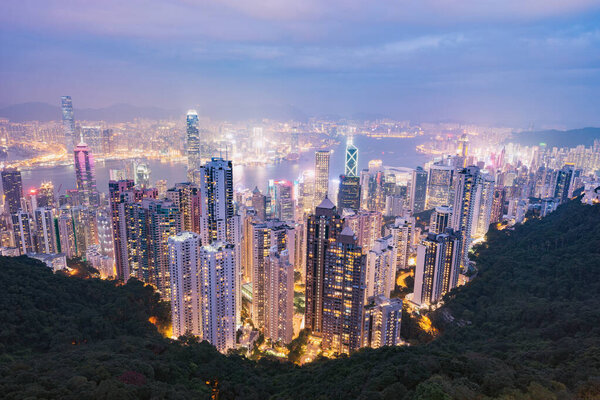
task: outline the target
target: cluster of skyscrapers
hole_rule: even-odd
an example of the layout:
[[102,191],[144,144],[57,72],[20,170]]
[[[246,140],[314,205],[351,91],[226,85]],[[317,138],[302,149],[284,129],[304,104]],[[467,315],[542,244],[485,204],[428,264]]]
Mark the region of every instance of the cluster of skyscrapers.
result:
[[[385,166],[380,160],[369,160],[367,168],[359,169],[359,150],[351,136],[347,139],[343,172],[339,177],[339,186],[330,185],[331,152],[316,150],[314,171],[304,171],[297,181],[268,180],[265,190],[234,190],[233,166],[226,153],[214,158],[204,146],[197,112],[191,110],[186,117],[187,176],[180,183],[151,182],[148,165],[139,162],[130,176],[121,171],[112,171],[107,194],[96,188],[93,148],[80,140],[82,130],[75,127],[71,98],[62,97],[64,144],[73,156],[76,188],[57,197],[50,182],[24,193],[20,171],[6,168],[1,172],[5,211],[0,221],[1,254],[34,256],[57,269],[67,268],[67,259],[79,257],[98,269],[101,277],[127,281],[133,277],[153,286],[164,300],[170,301],[174,337],[192,333],[223,351],[240,346],[237,333],[241,327],[250,325],[272,343],[289,343],[303,326],[322,339],[322,349],[331,354],[348,354],[360,348],[400,345],[402,310],[435,306],[450,290],[469,280],[475,269],[469,258],[470,248],[485,237],[491,223],[513,224],[524,221],[529,215],[544,216],[597,180],[590,158],[600,154],[600,142],[592,148],[569,151],[539,148],[532,152],[528,163],[505,160],[505,151],[480,160],[470,154],[466,134],[459,138],[457,151],[414,169]],[[398,278],[414,269],[414,288],[404,299],[398,298]],[[256,129],[252,132],[259,153],[263,131]]]

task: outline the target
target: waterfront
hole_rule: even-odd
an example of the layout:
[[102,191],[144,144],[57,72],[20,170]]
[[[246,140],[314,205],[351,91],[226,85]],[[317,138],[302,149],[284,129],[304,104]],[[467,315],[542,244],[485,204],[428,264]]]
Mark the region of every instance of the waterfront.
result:
[[[369,160],[380,158],[385,166],[406,167],[413,168],[428,161],[430,156],[417,152],[416,146],[426,141],[426,137],[406,138],[375,138],[363,136],[359,136],[354,139],[355,144],[359,149],[359,169],[366,168]],[[314,168],[314,152],[304,152],[297,161],[285,160],[277,164],[262,166],[234,166],[234,183],[237,188],[245,187],[250,189],[257,185],[263,191],[269,179],[286,179],[292,181],[298,177],[302,171]],[[65,190],[75,189],[75,173],[73,165],[50,167],[41,167],[21,172],[25,190],[34,187],[38,187],[44,181],[53,181],[57,195],[64,194]],[[166,180],[169,186],[186,179],[186,165],[182,163],[168,163],[155,160],[145,160],[151,170],[151,181]],[[133,161],[108,160],[96,162],[96,176],[98,191],[107,192],[109,177],[109,170],[114,169],[123,169]],[[342,141],[339,145],[332,147],[333,152],[330,165],[330,179],[338,179],[344,168],[344,158],[345,142]]]

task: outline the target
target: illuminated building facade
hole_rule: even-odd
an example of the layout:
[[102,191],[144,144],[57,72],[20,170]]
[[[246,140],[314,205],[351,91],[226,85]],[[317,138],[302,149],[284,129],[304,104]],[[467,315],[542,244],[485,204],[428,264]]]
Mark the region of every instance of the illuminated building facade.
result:
[[315,179],[314,200],[314,204],[317,205],[321,203],[328,195],[329,187],[329,175],[330,153],[329,151],[317,151],[315,154]]
[[364,308],[363,337],[362,347],[366,347],[377,348],[385,346],[397,346],[403,343],[400,335],[402,315],[402,300],[396,298],[392,299],[380,295],[368,298],[367,302]]
[[21,208],[21,199],[23,196],[23,190],[21,172],[13,168],[5,168],[1,173],[4,198],[5,212],[9,212],[11,214],[17,213]]
[[171,292],[170,296],[171,304],[171,313],[173,332],[173,337],[179,337],[185,334],[190,333],[197,336],[201,336],[202,332],[201,305],[201,289],[202,281],[198,278],[200,274],[199,268],[200,264],[199,256],[201,245],[200,235],[192,232],[182,232],[168,239],[169,265],[169,270]]
[[79,143],[74,150],[75,163],[76,181],[76,185],[80,200],[82,205],[89,206],[99,206],[99,195],[96,186],[94,159],[88,146],[84,143]]
[[323,347],[337,354],[349,354],[361,348],[361,341],[363,314],[363,307],[365,299],[365,256],[357,242],[356,236],[349,227],[345,227],[336,239],[326,250],[324,260],[322,329],[323,339]]
[[336,211],[334,204],[326,197],[316,208],[315,213],[309,216],[307,220],[306,259],[306,293],[305,326],[313,332],[318,334],[322,332],[323,328],[323,319],[324,279],[325,259],[328,248],[332,245],[342,231],[343,225],[343,221]]
[[445,234],[430,234],[421,243],[417,248],[417,263],[415,271],[415,280],[413,297],[412,299],[415,304],[422,305],[429,305],[434,304],[444,295],[456,286],[460,269],[460,238],[459,234],[455,234],[451,228],[448,228]]
[[61,104],[62,118],[63,130],[65,138],[65,142],[67,154],[73,152],[75,144],[80,140],[76,136],[72,101],[71,96],[61,96]]

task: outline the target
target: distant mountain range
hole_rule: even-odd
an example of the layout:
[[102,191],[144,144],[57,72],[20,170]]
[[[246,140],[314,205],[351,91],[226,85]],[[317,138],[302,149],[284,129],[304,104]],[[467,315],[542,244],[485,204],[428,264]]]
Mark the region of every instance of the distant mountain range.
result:
[[541,143],[545,143],[547,147],[572,147],[578,145],[582,145],[589,146],[593,145],[594,140],[600,139],[600,128],[594,127],[585,127],[587,128],[574,129],[565,131],[555,130],[549,130],[533,132],[522,132],[514,134],[507,142],[517,143],[529,146],[539,145]]
[[[293,121],[306,122],[311,117],[294,105],[288,104],[274,103],[276,104],[234,104],[222,105],[212,104],[197,107],[201,116],[208,116],[217,120],[242,121],[268,119],[283,121]],[[74,108],[74,116],[76,121],[91,121],[124,122],[131,121],[137,118],[154,119],[184,118],[187,109],[165,109],[157,107],[140,107],[128,104],[116,104],[108,107],[94,109],[90,108],[80,109]],[[13,122],[38,121],[58,121],[62,118],[60,106],[41,102],[28,102],[0,108],[0,117],[7,118]],[[346,116],[334,115],[321,115],[317,117],[335,120],[346,118],[353,120],[373,120],[387,117],[380,114],[359,113]]]
[[[182,111],[174,110],[168,110],[156,107],[140,107],[127,104],[116,104],[108,107],[93,109],[89,108],[81,109],[74,108],[74,115],[76,120],[85,121],[93,121],[122,122],[131,121],[137,118],[156,119],[162,119],[175,118],[184,114]],[[53,120],[58,121],[63,117],[59,106],[40,102],[29,102],[0,108],[0,117],[8,118],[11,121],[16,122],[33,121],[35,120],[44,122]]]

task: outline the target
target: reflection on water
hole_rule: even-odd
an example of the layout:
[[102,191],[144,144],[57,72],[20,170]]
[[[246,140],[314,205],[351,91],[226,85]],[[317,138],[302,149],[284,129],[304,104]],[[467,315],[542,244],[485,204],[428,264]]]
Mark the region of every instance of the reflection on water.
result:
[[[354,143],[359,149],[359,169],[366,168],[369,160],[376,159],[382,159],[385,166],[415,167],[426,162],[429,157],[416,151],[416,146],[424,142],[424,138],[388,138],[379,139],[360,136],[355,138]],[[286,179],[292,181],[298,177],[304,169],[314,169],[314,156],[313,152],[303,153],[298,161],[283,161],[279,164],[264,166],[234,166],[234,183],[236,187],[244,187],[252,189],[255,185],[264,190],[269,179]],[[75,175],[73,165],[42,168],[22,172],[24,190],[38,186],[44,181],[51,180],[54,184],[57,193],[60,186],[60,195],[66,190],[75,188]],[[181,163],[162,163],[156,160],[149,160],[145,162],[151,167],[151,181],[165,179],[169,185],[186,180],[186,165]],[[108,192],[109,169],[124,169],[128,161],[106,161],[96,163],[97,186],[100,191]],[[345,143],[341,143],[333,149],[330,167],[330,178],[335,179],[343,172]]]

